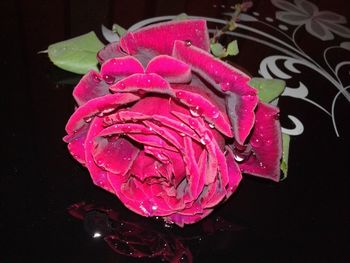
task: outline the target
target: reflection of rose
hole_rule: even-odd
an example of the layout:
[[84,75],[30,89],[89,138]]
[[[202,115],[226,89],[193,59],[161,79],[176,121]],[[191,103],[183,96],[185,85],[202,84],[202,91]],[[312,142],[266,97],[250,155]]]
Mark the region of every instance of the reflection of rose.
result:
[[235,68],[211,56],[209,52],[209,42],[205,20],[186,20],[155,25],[124,35],[119,42],[109,45],[99,53],[98,57],[102,65],[100,74],[92,71],[85,75],[75,89],[73,94],[79,106],[67,123],[66,130],[68,134],[65,138],[71,153],[77,160],[87,167],[95,184],[117,195],[128,208],[137,213],[146,216],[162,216],[167,221],[182,225],[196,222],[208,215],[218,203],[228,198],[236,189],[241,179],[241,171],[276,180],[279,178],[280,140],[279,122],[275,118],[278,113],[277,108],[258,102],[255,89],[247,85],[249,77]]
[[69,207],[68,212],[74,217],[83,220],[86,230],[95,238],[103,238],[113,251],[119,254],[132,257],[141,258],[160,258],[166,262],[192,262],[192,253],[180,238],[175,236],[163,234],[150,225],[143,225],[139,222],[130,218],[126,220],[116,211],[106,208],[82,202]]

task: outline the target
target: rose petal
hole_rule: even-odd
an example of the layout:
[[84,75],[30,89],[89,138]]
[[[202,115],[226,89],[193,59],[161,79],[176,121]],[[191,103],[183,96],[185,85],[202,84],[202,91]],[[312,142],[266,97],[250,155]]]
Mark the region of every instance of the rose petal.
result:
[[168,82],[164,79],[156,74],[152,73],[150,74],[135,74],[121,80],[114,84],[115,85],[110,86],[110,90],[114,92],[150,92],[164,94],[173,95],[172,91]]
[[109,59],[117,57],[122,57],[127,55],[121,48],[119,41],[118,42],[114,42],[107,45],[97,53],[97,58],[100,63],[101,64],[102,64]]
[[253,153],[245,160],[241,163],[239,165],[242,171],[254,175],[270,179],[275,181],[279,181],[280,177],[281,142],[281,131],[279,122],[277,118],[279,112],[278,108],[271,105],[259,102],[256,113],[256,122],[249,142],[252,148]]
[[93,117],[98,113],[105,111],[110,111],[110,109],[116,109],[120,106],[129,103],[137,101],[140,97],[130,93],[122,94],[117,93],[117,94],[108,95],[90,100],[85,104],[79,107],[73,114],[68,121],[66,126],[66,130],[69,135],[73,133],[86,124],[86,119]]
[[86,139],[87,133],[89,126],[87,126],[84,128],[79,130],[79,131],[72,135],[68,135],[63,138],[63,139],[67,144],[68,142],[68,149],[72,156],[79,162],[83,165],[85,165],[85,154],[84,143]]
[[110,192],[114,193],[114,191],[108,179],[108,172],[104,170],[97,166],[94,160],[92,155],[94,148],[94,142],[93,144],[94,139],[103,128],[103,121],[102,119],[97,117],[92,120],[89,131],[88,131],[84,145],[85,145],[85,154],[86,166],[94,183],[95,184],[100,187]]
[[226,159],[228,170],[229,180],[227,188],[227,191],[226,198],[229,198],[232,194],[237,188],[242,178],[241,172],[239,166],[236,162],[234,158],[234,155],[232,151],[229,147],[226,147],[227,154],[226,155]]
[[155,57],[149,62],[145,71],[147,73],[155,73],[162,77],[166,80],[171,83],[186,83],[190,81],[192,77],[190,67],[185,63],[181,61],[167,55],[161,55]]
[[191,215],[182,215],[178,213],[175,213],[165,218],[165,221],[172,223],[174,223],[181,227],[182,227],[186,224],[192,224],[197,222],[208,216],[213,210],[214,209],[205,209],[203,212],[203,213]]
[[73,96],[78,105],[80,106],[84,104],[90,100],[95,98],[110,94],[109,89],[109,85],[102,81],[102,78],[99,73],[96,72],[92,70],[87,73],[80,81],[74,89],[73,94]]
[[104,169],[113,173],[117,176],[124,176],[128,172],[137,156],[140,150],[136,147],[126,139],[120,138],[110,140],[106,138],[102,137],[97,137],[94,144],[93,155],[95,162],[99,167]]
[[[247,85],[249,77],[239,70],[215,58],[202,50],[192,46],[188,46],[182,41],[176,41],[174,47],[173,56],[182,60],[191,66],[193,70],[219,90],[227,93],[234,94],[234,100],[231,99],[230,102],[234,102],[234,107],[228,109],[229,116],[231,120],[236,140],[243,143],[249,134],[254,124],[254,112],[258,99],[256,95],[256,90]],[[246,111],[245,116],[241,116],[242,111]],[[247,100],[242,96],[247,96]]]
[[221,113],[217,107],[212,103],[198,94],[179,89],[178,88],[176,92],[176,96],[180,102],[184,104],[190,108],[190,113],[195,116],[199,116],[202,115],[207,122],[228,137],[232,137],[232,133],[231,126],[228,119],[226,115]]
[[114,58],[110,59],[107,61],[102,65],[100,73],[103,78],[108,84],[112,84],[114,82],[133,74],[138,73],[144,73],[144,70],[142,64],[135,58],[130,56],[126,56],[124,57]]
[[[126,50],[128,54],[133,55],[137,54],[141,50],[151,50],[156,52],[159,54],[166,54],[171,55],[174,43],[177,40],[186,40],[198,47],[206,51],[209,51],[209,36],[205,20],[184,20],[180,21],[172,21],[144,27],[135,32],[129,32],[121,38],[121,42],[122,48]],[[156,37],[153,36],[161,36],[161,41]]]

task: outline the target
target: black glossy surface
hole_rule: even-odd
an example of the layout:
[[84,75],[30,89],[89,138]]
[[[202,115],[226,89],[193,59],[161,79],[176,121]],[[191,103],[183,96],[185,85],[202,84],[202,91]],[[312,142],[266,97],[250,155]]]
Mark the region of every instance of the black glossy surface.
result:
[[[304,122],[305,130],[303,134],[292,138],[290,156],[290,170],[288,179],[278,184],[246,176],[235,194],[209,217],[198,224],[181,229],[176,227],[165,227],[162,223],[137,216],[124,208],[114,196],[93,186],[86,170],[71,158],[61,138],[65,135],[64,126],[74,108],[71,84],[64,84],[67,79],[74,79],[78,76],[56,69],[45,55],[37,55],[38,51],[46,49],[49,44],[93,30],[99,31],[100,24],[111,25],[112,21],[127,27],[142,19],[160,15],[182,13],[219,17],[222,9],[213,7],[213,3],[230,5],[231,1],[173,1],[167,4],[163,1],[1,1],[2,19],[2,47],[1,64],[3,68],[1,79],[2,96],[3,166],[0,178],[1,230],[0,262],[159,262],[161,257],[140,259],[114,252],[103,239],[90,238],[95,226],[69,215],[67,208],[82,201],[99,207],[110,208],[118,215],[113,224],[130,224],[136,233],[142,233],[141,244],[144,236],[153,235],[163,242],[173,245],[172,251],[179,249],[191,254],[194,262],[350,262],[350,205],[349,142],[350,130],[348,117],[350,108],[344,97],[340,96],[337,107],[341,138],[337,138],[327,116],[305,102],[282,97],[280,101],[282,125],[289,126],[287,115],[294,112]],[[257,76],[257,63],[272,50],[259,48],[259,54],[252,54],[257,47],[242,40],[240,56],[235,61]],[[349,9],[345,1],[315,1],[324,9],[332,10],[349,18]],[[312,91],[329,83],[310,71],[304,69],[302,74],[296,76],[312,87]],[[274,10],[268,1],[256,1],[255,11],[272,16]],[[323,101],[334,92],[327,89],[313,93],[318,101]],[[302,42],[311,53],[323,42]],[[340,56],[350,61],[349,51]],[[349,85],[348,70],[343,71]]]

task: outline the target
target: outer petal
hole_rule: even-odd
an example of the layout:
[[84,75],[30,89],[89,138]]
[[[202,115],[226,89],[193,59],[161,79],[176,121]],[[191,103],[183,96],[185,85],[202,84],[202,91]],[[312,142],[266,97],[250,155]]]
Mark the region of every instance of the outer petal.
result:
[[119,80],[135,73],[143,73],[144,71],[142,64],[135,58],[130,56],[126,56],[124,57],[114,58],[110,59],[107,61],[102,65],[100,73],[103,79],[109,84],[111,84]]
[[155,73],[159,75],[171,83],[185,83],[190,81],[192,77],[190,67],[185,63],[181,61],[167,55],[161,55],[154,58],[149,62],[145,71],[147,73]]
[[106,95],[110,93],[108,87],[109,89],[109,85],[103,81],[102,82],[102,78],[99,73],[98,73],[94,71],[89,71],[80,81],[74,89],[73,93],[73,97],[74,97],[78,105],[80,106],[92,99]]
[[172,91],[168,82],[157,74],[152,73],[150,74],[135,74],[123,79],[119,81],[115,84],[109,88],[114,92],[156,92],[156,93],[172,95]]
[[278,108],[268,104],[263,103],[259,103],[256,113],[256,123],[249,142],[251,145],[253,153],[244,161],[239,165],[243,172],[261,177],[267,178],[275,181],[279,181],[280,177],[281,142],[281,131],[278,119]]
[[63,140],[68,143],[68,148],[72,156],[78,161],[82,164],[85,165],[85,153],[84,144],[89,126],[85,127],[87,128],[81,129],[76,133],[72,135],[69,135],[65,136]]
[[242,179],[242,177],[240,169],[234,158],[234,156],[232,150],[228,147],[226,147],[227,154],[226,156],[226,160],[228,169],[229,179],[226,196],[227,198],[232,195],[232,194],[237,188],[239,184]]
[[[244,73],[225,63],[218,59],[216,59],[204,51],[192,46],[188,46],[182,41],[176,41],[174,48],[173,55],[192,66],[192,70],[196,72],[200,75],[215,87],[222,92],[229,92],[235,96],[234,101],[234,107],[229,109],[228,110],[234,131],[234,136],[240,143],[244,142],[254,124],[254,114],[253,112],[256,106],[258,99],[256,95],[256,90],[247,85],[247,81],[250,79]],[[246,112],[245,116],[242,116],[242,111]],[[243,95],[248,98],[244,100]]]
[[118,42],[114,42],[107,45],[97,53],[97,58],[101,65],[102,64],[109,59],[117,57],[122,57],[127,55],[121,48],[119,41]]
[[[181,21],[172,21],[145,27],[135,32],[129,32],[121,38],[121,42],[122,48],[126,50],[131,55],[138,53],[142,49],[151,50],[159,54],[166,54],[171,55],[174,43],[177,40],[185,40],[189,41],[194,45],[206,51],[209,51],[209,36],[205,20],[183,20]],[[160,42],[159,36],[162,38]]]
[[88,169],[91,177],[94,183],[95,184],[100,187],[104,189],[113,193],[114,193],[114,191],[107,177],[108,172],[104,170],[97,166],[94,160],[92,155],[94,148],[94,139],[103,128],[103,120],[100,118],[94,118],[90,124],[90,128],[87,134],[85,142],[85,154],[86,166]]
[[106,95],[105,96],[93,99],[77,109],[70,118],[66,126],[66,130],[68,134],[72,134],[78,130],[88,122],[87,119],[90,119],[99,113],[108,112],[112,110],[117,109],[120,105],[124,105],[138,100],[140,97],[133,94],[128,93],[124,94],[118,94]]

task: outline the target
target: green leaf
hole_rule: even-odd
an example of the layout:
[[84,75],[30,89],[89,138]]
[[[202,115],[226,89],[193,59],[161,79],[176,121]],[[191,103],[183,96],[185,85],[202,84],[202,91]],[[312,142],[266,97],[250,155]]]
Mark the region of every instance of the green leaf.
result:
[[272,79],[256,78],[252,78],[249,83],[249,85],[257,89],[259,98],[262,101],[268,103],[272,101],[276,98],[284,91],[285,87],[285,81],[277,79]]
[[97,70],[97,62],[96,55],[98,51],[104,47],[103,43],[99,40],[93,31],[88,33],[71,39],[53,44],[48,47],[48,55],[51,61],[58,67],[71,72],[79,74],[84,74],[93,69]]
[[122,27],[121,26],[117,24],[113,24],[112,29],[112,31],[116,33],[120,38],[122,36],[128,31]]
[[175,20],[183,20],[188,19],[188,15],[185,13],[181,13],[174,18],[172,19]]
[[237,55],[239,52],[237,40],[234,40],[230,42],[227,47],[227,51],[228,55]]
[[283,173],[283,177],[281,177],[280,181],[281,181],[287,178],[288,168],[289,147],[290,143],[290,136],[286,134],[282,133],[282,157],[280,167]]
[[212,43],[210,46],[212,54],[216,57],[221,58],[226,57],[228,55],[227,51],[221,44],[217,42],[218,43]]

